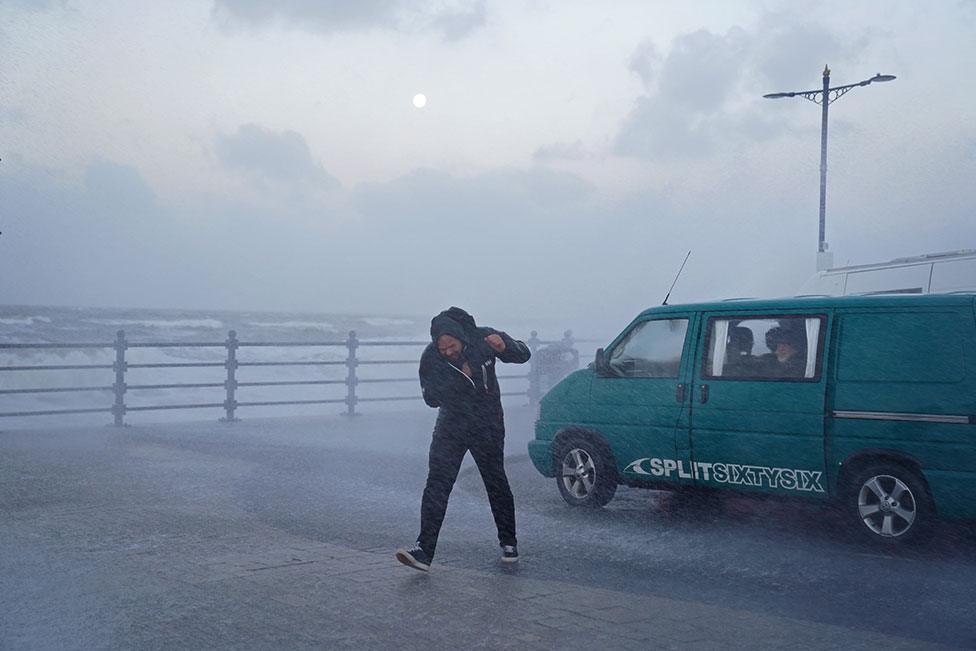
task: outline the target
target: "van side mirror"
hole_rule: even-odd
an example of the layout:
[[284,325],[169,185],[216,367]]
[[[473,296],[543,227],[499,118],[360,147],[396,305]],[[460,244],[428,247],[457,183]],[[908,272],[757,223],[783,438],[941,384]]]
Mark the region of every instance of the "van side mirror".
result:
[[606,377],[607,376],[613,376],[614,374],[611,368],[604,349],[600,348],[596,350],[594,366],[597,375]]

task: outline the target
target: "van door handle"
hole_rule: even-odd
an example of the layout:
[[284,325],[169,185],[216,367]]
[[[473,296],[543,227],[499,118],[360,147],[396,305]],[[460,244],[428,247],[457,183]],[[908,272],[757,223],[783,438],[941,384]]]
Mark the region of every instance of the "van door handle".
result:
[[676,401],[679,403],[683,403],[685,398],[685,383],[678,383],[676,390]]
[[700,402],[703,404],[707,402],[709,394],[709,389],[707,384],[701,384],[700,387]]

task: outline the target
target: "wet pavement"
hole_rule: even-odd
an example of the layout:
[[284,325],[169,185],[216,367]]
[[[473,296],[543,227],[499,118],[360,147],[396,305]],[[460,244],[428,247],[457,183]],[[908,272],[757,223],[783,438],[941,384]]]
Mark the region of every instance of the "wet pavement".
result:
[[260,420],[0,431],[0,648],[265,648],[274,647],[437,648],[696,647],[918,648],[933,645],[974,646],[976,638],[971,606],[976,580],[976,537],[969,528],[947,524],[926,548],[893,552],[863,546],[845,535],[846,521],[816,504],[737,498],[696,497],[623,488],[607,508],[596,511],[572,509],[562,502],[552,481],[538,476],[524,454],[533,416],[528,408],[508,408],[508,466],[518,509],[521,562],[513,567],[501,564],[486,499],[474,466],[467,460],[448,510],[436,560],[428,575],[397,564],[392,552],[415,539],[433,411]]

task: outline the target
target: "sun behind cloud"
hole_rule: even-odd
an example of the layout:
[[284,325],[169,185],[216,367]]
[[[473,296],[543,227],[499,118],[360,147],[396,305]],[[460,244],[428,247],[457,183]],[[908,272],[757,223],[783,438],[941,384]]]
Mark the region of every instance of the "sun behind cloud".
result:
[[412,98],[412,102],[415,108],[421,109],[425,107],[427,103],[427,98],[425,94],[419,93]]

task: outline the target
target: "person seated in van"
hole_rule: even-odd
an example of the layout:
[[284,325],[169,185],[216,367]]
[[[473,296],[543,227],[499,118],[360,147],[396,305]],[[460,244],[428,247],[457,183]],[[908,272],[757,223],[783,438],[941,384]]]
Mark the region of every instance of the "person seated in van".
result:
[[761,356],[763,376],[770,377],[795,378],[803,378],[806,364],[805,356],[805,337],[800,331],[781,326],[772,327],[766,334],[766,343],[771,353]]
[[727,340],[725,368],[723,375],[729,376],[748,377],[756,374],[754,366],[755,359],[752,355],[754,340],[752,329],[742,326],[731,326],[728,331]]

